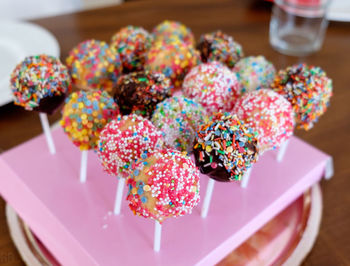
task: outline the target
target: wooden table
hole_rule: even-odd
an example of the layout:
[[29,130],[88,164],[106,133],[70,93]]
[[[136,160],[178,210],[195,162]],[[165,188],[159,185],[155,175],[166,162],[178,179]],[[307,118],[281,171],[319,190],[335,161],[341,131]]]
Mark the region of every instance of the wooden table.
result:
[[[155,25],[165,19],[179,20],[191,28],[197,38],[203,33],[220,29],[231,35],[242,44],[246,55],[257,55],[262,54],[274,63],[277,69],[299,62],[304,62],[315,65],[321,66],[334,81],[334,95],[329,109],[312,130],[308,132],[297,130],[295,134],[315,146],[333,156],[335,163],[335,176],[331,181],[321,182],[324,200],[324,214],[320,232],[315,247],[305,261],[303,265],[350,265],[350,194],[348,190],[350,186],[350,147],[349,143],[350,129],[350,74],[349,70],[350,54],[350,23],[330,23],[322,50],[316,54],[305,58],[290,57],[279,54],[270,47],[268,37],[271,4],[261,1],[208,0],[200,1],[176,0],[178,1],[151,1],[129,2],[122,5],[33,21],[51,31],[57,38],[61,47],[61,59],[64,60],[72,47],[81,41],[92,38],[108,41],[113,33],[121,27],[129,24],[142,26],[148,30],[152,29]],[[18,107],[9,104],[0,108],[0,149],[4,151],[41,133],[40,121],[35,113],[25,111]],[[0,200],[0,265],[23,265],[8,234],[4,212],[5,201]],[[57,121],[61,114],[57,113],[49,118],[51,122]]]

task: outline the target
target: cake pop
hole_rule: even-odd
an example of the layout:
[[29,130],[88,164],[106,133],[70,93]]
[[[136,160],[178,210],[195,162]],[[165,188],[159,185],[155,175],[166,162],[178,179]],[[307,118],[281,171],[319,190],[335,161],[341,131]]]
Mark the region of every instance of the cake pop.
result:
[[311,129],[318,120],[321,115],[325,112],[329,104],[330,99],[332,95],[332,81],[320,67],[310,66],[303,64],[298,64],[279,71],[272,85],[272,89],[283,96],[292,104],[295,116],[297,127],[307,130]]
[[79,89],[86,90],[97,89],[110,91],[113,87],[122,71],[122,66],[119,54],[118,54],[114,48],[110,48],[108,44],[102,41],[95,40],[88,40],[81,43],[71,50],[66,60],[73,82]]
[[209,62],[211,63],[201,64],[193,68],[186,76],[183,85],[183,92],[186,97],[191,98],[198,102],[205,108],[209,115],[211,115],[215,112],[222,111],[231,111],[237,98],[239,95],[239,85],[235,74],[225,66],[217,62]]
[[143,70],[146,58],[147,51],[150,47],[152,38],[150,34],[146,30],[141,27],[133,26],[129,25],[121,29],[115,34],[112,37],[110,46],[116,50],[119,53],[123,67],[123,72],[126,73]]
[[98,144],[98,155],[103,167],[106,172],[119,178],[118,182],[114,212],[116,215],[120,214],[123,191],[125,179],[129,174],[130,168],[130,164],[137,159],[143,156],[147,152],[157,149],[162,148],[163,144],[162,134],[157,129],[150,121],[140,116],[133,114],[129,115],[119,116],[107,124],[101,133]]
[[275,75],[275,68],[272,63],[267,60],[262,56],[250,56],[242,59],[236,64],[233,70],[236,74],[241,87],[241,92],[242,94],[249,91],[257,90],[263,88],[269,88],[274,79]]
[[199,199],[199,172],[191,159],[179,151],[170,149],[158,150],[147,153],[131,166],[132,171],[127,181],[129,189],[127,198],[131,210],[136,214],[143,217],[154,219],[162,223],[166,218],[182,216],[191,212],[194,206],[198,205]]
[[183,42],[189,45],[194,45],[195,41],[194,37],[190,29],[180,22],[174,21],[165,20],[154,28],[152,32],[154,40],[157,41],[172,38],[178,38]]
[[148,120],[140,116],[133,114],[123,116],[119,116],[107,124],[100,135],[98,145],[98,155],[106,172],[112,175],[123,177],[125,178],[129,173],[129,167],[132,162],[140,157],[146,151],[150,151],[163,146],[163,137],[161,132]]
[[245,125],[251,128],[258,133],[257,140],[258,138],[259,149],[260,153],[273,148],[279,147],[284,142],[288,140],[293,133],[294,127],[294,113],[291,104],[282,96],[269,89],[262,89],[257,91],[248,92],[238,99],[231,113],[238,115],[237,116],[240,120],[244,121]]
[[148,51],[145,69],[154,72],[162,72],[166,77],[170,78],[173,84],[176,88],[181,87],[184,78],[190,69],[199,63],[199,53],[191,46],[185,44],[179,39],[175,38],[172,42],[168,43],[164,42],[155,42],[149,51]]
[[64,131],[75,145],[82,151],[80,178],[80,180],[83,184],[86,180],[87,158],[87,150],[96,148],[99,135],[103,128],[107,123],[118,115],[119,111],[117,106],[113,100],[113,98],[109,96],[107,92],[97,91],[77,91],[79,92],[74,92],[67,98],[66,103],[63,109],[62,116],[60,123],[64,130]]
[[196,163],[202,173],[218,181],[226,182],[241,179],[244,173],[258,158],[258,142],[256,136],[257,135],[252,129],[245,126],[243,122],[238,119],[236,115],[218,113],[213,116],[208,124],[201,126],[197,133],[196,142],[194,146],[194,152]]
[[31,56],[27,57],[20,63],[16,66],[11,75],[10,85],[14,98],[14,103],[23,107],[27,110],[33,110],[39,112],[40,119],[51,154],[55,154],[55,148],[46,114],[52,114],[63,103],[67,93],[69,93],[71,86],[71,81],[66,67],[61,63],[59,59],[52,56],[41,54],[43,55]]
[[171,97],[158,104],[152,116],[151,122],[164,133],[164,138],[165,142],[169,147],[177,149],[177,150],[191,152],[193,148],[193,144],[196,132],[201,123],[206,122],[208,120],[206,112],[202,106],[196,102],[181,95]]
[[172,88],[171,81],[161,73],[144,71],[142,72],[135,72],[122,76],[118,81],[115,91],[114,98],[120,109],[122,114],[126,115],[133,112],[141,115],[145,117],[150,117],[157,104],[170,96],[170,92]]
[[197,48],[200,52],[202,62],[206,63],[209,62],[216,61],[220,62],[230,68],[233,68],[236,63],[244,56],[242,48],[240,44],[234,41],[232,37],[226,34],[221,31],[217,31],[201,35],[199,43]]

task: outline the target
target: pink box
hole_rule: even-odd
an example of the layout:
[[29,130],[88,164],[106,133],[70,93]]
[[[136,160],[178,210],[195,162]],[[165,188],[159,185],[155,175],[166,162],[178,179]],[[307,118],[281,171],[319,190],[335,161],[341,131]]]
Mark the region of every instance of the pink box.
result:
[[[117,183],[115,178],[104,173],[94,152],[89,152],[87,183],[83,184],[79,183],[80,152],[63,133],[61,129],[57,129],[53,133],[57,151],[57,155],[50,155],[43,135],[37,137],[5,153],[0,156],[0,193],[20,215],[61,264],[67,265],[212,265],[219,261],[293,201],[322,177],[331,157],[295,137],[291,139],[283,163],[277,163],[275,151],[265,153],[254,167],[248,188],[244,189],[237,183],[216,183],[208,216],[205,220],[200,217],[200,206],[194,209],[192,214],[175,219],[167,219],[163,225],[161,250],[158,254],[153,251],[154,221],[134,216],[127,206],[127,201],[123,202],[122,214],[116,217],[112,213]],[[203,200],[208,177],[201,175],[201,195]]]

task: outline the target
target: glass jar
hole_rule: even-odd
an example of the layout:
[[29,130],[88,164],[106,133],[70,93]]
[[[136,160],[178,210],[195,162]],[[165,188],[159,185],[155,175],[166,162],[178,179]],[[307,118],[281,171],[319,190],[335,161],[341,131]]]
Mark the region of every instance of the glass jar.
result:
[[321,48],[328,23],[326,15],[330,0],[275,0],[270,21],[270,45],[278,51],[284,54],[298,56],[302,56],[310,54],[317,51]]

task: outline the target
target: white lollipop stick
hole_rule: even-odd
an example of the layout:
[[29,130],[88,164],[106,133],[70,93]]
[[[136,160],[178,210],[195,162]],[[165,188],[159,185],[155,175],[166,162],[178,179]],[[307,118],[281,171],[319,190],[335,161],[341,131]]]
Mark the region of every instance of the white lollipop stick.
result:
[[52,155],[56,153],[55,147],[51,133],[50,126],[48,120],[47,114],[45,113],[40,112],[39,115],[41,123],[44,133],[49,150]]
[[201,212],[201,216],[202,218],[206,218],[207,216],[210,204],[213,191],[214,187],[215,181],[214,179],[209,178],[208,185],[207,183],[207,188],[205,197]]
[[241,185],[242,188],[246,188],[248,185],[252,169],[252,165],[250,168],[248,168],[242,178]]
[[115,201],[114,212],[115,215],[119,215],[121,211],[121,207],[122,199],[124,188],[125,182],[125,178],[121,178],[123,177],[119,178],[118,183],[116,195]]
[[155,252],[159,252],[160,251],[161,241],[161,232],[162,228],[161,224],[157,221],[155,221],[155,225],[154,238],[154,250]]
[[280,162],[282,161],[287,149],[289,142],[289,140],[287,140],[283,142],[280,147],[277,154],[277,161]]
[[88,156],[88,152],[87,150],[83,150],[81,153],[81,157],[80,174],[80,181],[81,183],[85,183],[86,182],[87,174],[87,166]]

